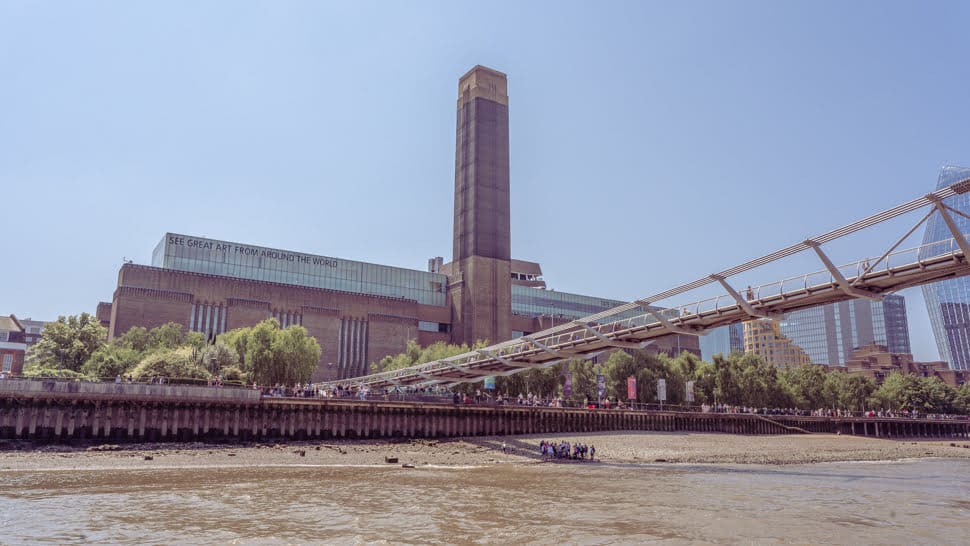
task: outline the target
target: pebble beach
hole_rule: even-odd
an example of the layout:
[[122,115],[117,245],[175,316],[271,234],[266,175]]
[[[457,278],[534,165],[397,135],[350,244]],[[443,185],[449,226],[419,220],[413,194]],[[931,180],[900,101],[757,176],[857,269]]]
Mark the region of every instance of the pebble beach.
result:
[[538,445],[542,440],[576,442],[596,446],[596,462],[619,464],[767,464],[776,465],[852,461],[887,461],[920,458],[970,458],[970,439],[943,441],[896,440],[821,434],[803,435],[747,436],[710,433],[611,432],[605,433],[481,437],[456,439],[358,440],[247,444],[166,443],[162,444],[100,444],[81,446],[37,445],[21,442],[0,443],[0,471],[35,470],[128,469],[149,468],[286,466],[291,465],[328,465],[475,466],[495,464],[559,464],[545,461],[539,455]]

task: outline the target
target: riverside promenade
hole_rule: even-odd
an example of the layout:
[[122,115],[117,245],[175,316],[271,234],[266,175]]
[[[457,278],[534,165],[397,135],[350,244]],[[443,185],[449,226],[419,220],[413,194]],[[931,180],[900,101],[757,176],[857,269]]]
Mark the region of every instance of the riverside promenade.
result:
[[422,401],[370,401],[324,398],[270,398],[253,389],[178,385],[90,383],[61,380],[0,380],[0,439],[52,442],[96,441],[101,440],[116,442],[199,441],[239,442],[276,440],[430,438],[627,431],[704,432],[756,435],[828,433],[887,438],[970,439],[970,421],[867,417],[822,417],[666,411],[535,407],[514,405],[461,405]]

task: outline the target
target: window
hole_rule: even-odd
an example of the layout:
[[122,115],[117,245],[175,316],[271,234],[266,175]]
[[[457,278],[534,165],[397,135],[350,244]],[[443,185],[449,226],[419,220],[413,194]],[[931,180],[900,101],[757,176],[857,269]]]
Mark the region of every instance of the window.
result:
[[12,364],[13,356],[12,354],[5,354],[3,357],[3,363],[2,370],[5,372],[10,372],[12,368]]
[[7,342],[9,339],[9,332],[7,331],[0,331],[0,342]]

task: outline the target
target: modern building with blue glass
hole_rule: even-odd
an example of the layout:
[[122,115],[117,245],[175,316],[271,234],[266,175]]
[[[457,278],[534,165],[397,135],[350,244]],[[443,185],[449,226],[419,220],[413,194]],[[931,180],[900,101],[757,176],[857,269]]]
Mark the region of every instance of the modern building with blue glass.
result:
[[[876,344],[885,346],[893,353],[911,353],[905,298],[899,295],[886,295],[882,301],[859,299],[805,309],[789,313],[779,323],[780,334],[802,349],[815,364],[844,365],[850,358],[854,350],[867,345]],[[745,339],[741,323],[715,329],[700,341],[703,356],[706,360],[718,353],[744,352]]]
[[[951,370],[970,370],[970,276],[925,285],[922,289],[930,321],[941,359],[949,363]],[[939,214],[935,214],[929,219],[924,235],[923,243],[925,244],[952,239],[953,235]],[[944,166],[938,177],[937,189],[943,188],[970,177],[970,168],[954,166]],[[970,193],[964,193],[945,199],[943,203],[966,214],[970,214]],[[970,219],[953,213],[949,214],[961,232],[970,235]]]
[[905,300],[901,295],[887,295],[880,301],[857,299],[788,313],[780,323],[780,329],[783,334],[807,353],[815,364],[844,365],[851,357],[853,350],[867,345],[876,344],[886,346],[891,353],[911,353],[911,348]]
[[699,343],[703,359],[709,362],[715,354],[720,354],[726,357],[732,353],[739,353],[744,352],[744,342],[743,323],[737,323],[725,326],[711,330],[705,335],[700,337]]
[[[442,258],[429,259],[427,272],[177,233],[166,233],[154,249],[151,265],[123,264],[112,302],[99,305],[99,318],[109,325],[109,338],[123,334],[132,326],[153,327],[172,321],[212,338],[224,332],[274,317],[284,326],[301,325],[321,343],[322,355],[314,380],[347,378],[366,374],[370,363],[403,351],[410,339],[425,345],[440,342],[471,344],[480,340],[499,342],[610,309],[627,302],[546,289],[539,263],[512,259],[510,251],[508,116],[507,80],[504,74],[478,65],[460,78],[456,151],[453,260],[445,264]],[[696,336],[673,335],[657,340],[649,349],[673,353],[685,350],[700,354]]]

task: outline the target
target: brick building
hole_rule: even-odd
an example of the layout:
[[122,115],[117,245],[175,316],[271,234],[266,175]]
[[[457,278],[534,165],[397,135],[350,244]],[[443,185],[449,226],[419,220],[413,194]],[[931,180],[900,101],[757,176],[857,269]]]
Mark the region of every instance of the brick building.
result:
[[[111,303],[99,303],[97,317],[108,325],[109,340],[135,326],[153,327],[172,321],[211,337],[276,316],[282,326],[301,324],[321,344],[322,356],[314,381],[353,377],[366,373],[369,364],[385,356],[401,353],[410,339],[426,345],[439,341],[452,343],[501,342],[627,303],[618,300],[547,290],[539,263],[512,259],[510,253],[509,152],[507,79],[504,74],[478,65],[459,79],[454,197],[453,261],[445,264],[441,257],[428,260],[428,272],[173,233],[166,234],[155,248],[151,266],[124,263]],[[678,353],[685,350],[701,355],[696,336],[674,335],[658,340],[649,350]]]
[[25,328],[13,314],[9,316],[0,316],[0,370],[5,374],[18,375],[22,372],[25,354],[27,348]]
[[912,355],[908,353],[892,353],[885,345],[871,344],[854,350],[851,359],[846,362],[845,372],[862,375],[873,379],[877,384],[881,384],[891,373],[915,374],[924,377],[938,377],[947,384],[955,387],[961,385],[970,378],[970,371],[960,370],[951,370],[946,362],[941,361],[925,362],[915,362]]

